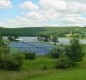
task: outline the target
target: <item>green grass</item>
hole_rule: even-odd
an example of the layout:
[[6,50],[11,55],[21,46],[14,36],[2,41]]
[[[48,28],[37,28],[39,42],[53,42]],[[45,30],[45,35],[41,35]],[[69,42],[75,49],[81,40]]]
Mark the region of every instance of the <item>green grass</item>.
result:
[[76,69],[72,70],[56,73],[45,76],[35,78],[29,79],[26,80],[86,80],[86,69],[77,69],[75,70]]
[[42,70],[43,69],[43,65],[45,65],[49,68],[47,69],[54,69],[55,65],[55,62],[58,61],[54,59],[50,59],[45,57],[38,57],[34,60],[25,60],[23,65],[22,66],[22,70]]
[[[58,71],[54,69],[56,60],[47,58],[42,56],[41,56],[39,57],[38,57],[34,60],[25,60],[23,63],[22,68],[21,66],[21,71],[8,71],[0,70],[0,80],[25,80],[29,78],[41,76],[53,73],[57,72]],[[46,65],[48,69],[47,70],[43,70],[43,65],[45,64]]]
[[[50,74],[43,76],[37,77],[29,79],[26,80],[86,80],[86,54],[84,58],[83,61],[79,62],[79,65],[76,65],[76,67],[65,70],[61,70],[58,72],[52,73],[54,74]],[[84,52],[86,53],[86,45],[82,45]]]
[[[76,67],[64,70],[56,69],[55,68],[55,62],[57,61],[56,59],[52,59],[48,58],[45,56],[40,56],[38,57],[34,60],[25,60],[23,63],[22,68],[21,66],[21,71],[8,71],[0,70],[0,80],[86,80],[86,55],[85,55],[84,59],[81,63],[80,61],[78,66],[77,64]],[[47,70],[43,70],[43,66],[44,64],[46,65],[48,69]],[[82,45],[83,47],[83,49],[86,53],[86,45]]]

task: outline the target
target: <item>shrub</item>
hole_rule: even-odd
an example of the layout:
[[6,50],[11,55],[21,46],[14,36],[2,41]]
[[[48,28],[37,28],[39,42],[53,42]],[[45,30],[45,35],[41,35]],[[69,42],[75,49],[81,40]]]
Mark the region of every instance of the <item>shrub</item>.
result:
[[9,55],[11,54],[0,53],[0,69],[11,70],[19,70],[20,69],[24,58],[23,55],[17,53],[15,54]]
[[52,58],[56,59],[60,57],[60,56],[63,52],[63,50],[59,48],[55,48],[48,54],[50,54]]
[[25,59],[31,59],[32,60],[36,58],[36,54],[34,53],[24,53],[25,57]]
[[3,69],[8,70],[18,70],[20,67],[18,61],[15,60],[14,57],[10,56],[11,57],[6,57],[3,62]]
[[16,66],[18,70],[19,69],[20,69],[25,58],[23,54],[19,53],[17,53],[13,55],[15,60],[18,64],[17,66],[15,64],[15,68]]
[[21,67],[24,57],[22,54],[17,54],[19,53],[14,54],[10,54],[10,49],[6,44],[2,44],[3,41],[1,37],[0,39],[0,69],[13,70],[19,70]]
[[67,57],[68,56],[66,56],[62,54],[59,58],[56,64],[56,68],[66,69],[66,68],[70,67],[69,61]]

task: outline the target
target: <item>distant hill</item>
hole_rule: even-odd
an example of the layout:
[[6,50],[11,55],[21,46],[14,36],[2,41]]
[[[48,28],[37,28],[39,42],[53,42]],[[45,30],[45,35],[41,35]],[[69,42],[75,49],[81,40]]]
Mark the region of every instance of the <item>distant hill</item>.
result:
[[80,33],[86,33],[86,28],[84,27],[85,28],[79,27],[30,27],[28,28],[0,28],[0,34],[4,36],[15,36],[13,35],[20,36],[37,36],[39,34],[58,34],[58,36],[64,36],[64,34],[67,34],[73,31],[73,32],[76,31]]

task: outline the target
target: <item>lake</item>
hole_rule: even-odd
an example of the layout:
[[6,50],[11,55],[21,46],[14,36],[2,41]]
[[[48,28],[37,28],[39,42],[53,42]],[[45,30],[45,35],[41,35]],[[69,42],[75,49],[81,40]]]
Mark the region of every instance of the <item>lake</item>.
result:
[[[38,37],[19,37],[19,39],[23,39],[25,43],[26,42],[39,42],[37,38]],[[57,44],[69,44],[70,43],[70,39],[68,38],[58,38],[59,43]],[[80,39],[80,43],[82,44],[86,44],[86,39]]]
[[[14,53],[12,52],[16,53],[20,51],[23,52],[34,52],[39,55],[41,55],[49,53],[53,48],[58,47],[60,46],[50,45],[55,43],[51,42],[49,42],[45,43],[47,42],[42,42],[38,41],[37,37],[19,37],[19,40],[22,40],[18,42],[10,42],[10,52]],[[68,38],[60,38],[58,39],[59,43],[57,43],[58,45],[62,44],[66,45],[64,44],[70,44],[70,39]],[[82,44],[86,44],[86,39],[81,39],[80,42]],[[7,39],[7,37],[4,37],[4,39]]]
[[[37,38],[38,37],[19,37],[19,39],[21,39],[25,42],[39,42]],[[57,44],[69,44],[70,43],[70,39],[68,38],[58,38],[59,43]],[[82,44],[86,44],[86,39],[80,39],[80,43]],[[4,37],[4,39],[7,39],[7,37]],[[50,43],[52,43],[51,41]]]

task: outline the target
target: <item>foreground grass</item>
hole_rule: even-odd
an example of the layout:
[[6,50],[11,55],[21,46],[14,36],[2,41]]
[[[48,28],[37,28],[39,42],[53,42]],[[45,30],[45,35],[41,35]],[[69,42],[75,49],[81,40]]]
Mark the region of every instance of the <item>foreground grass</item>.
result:
[[[21,68],[21,71],[8,71],[0,70],[0,80],[26,80],[26,79],[35,77],[42,76],[49,74],[54,73],[60,70],[56,70],[54,69],[56,60],[47,58],[45,57],[37,57],[37,59],[33,60],[25,60]],[[45,70],[44,71],[43,65],[47,65],[45,66],[49,69]]]
[[[35,77],[36,78],[26,79],[29,80],[86,80],[86,54],[85,56],[82,62],[80,62],[78,66],[77,64],[76,67],[65,70],[62,70],[58,72],[52,73],[54,74],[49,74],[45,76]],[[86,45],[82,45],[84,52],[86,53]]]
[[[0,80],[78,80],[76,79],[81,80],[86,80],[86,56],[85,54],[84,60],[81,62],[76,67],[64,70],[55,69],[55,62],[58,60],[52,59],[45,57],[41,56],[43,57],[38,57],[34,60],[25,60],[21,68],[21,71],[8,71],[0,70]],[[82,45],[83,47],[83,49],[86,53],[86,45]],[[43,64],[44,66],[45,64],[48,69],[46,70],[43,69]]]
[[78,69],[76,70],[71,70],[58,73],[51,74],[46,76],[39,77],[30,79],[26,79],[29,80],[86,80],[86,69]]
[[33,78],[40,76],[44,76],[50,74],[58,72],[55,70],[45,70],[47,71],[41,70],[37,70],[33,71],[35,70],[25,71],[17,71],[19,72],[15,71],[4,71],[0,70],[0,80],[25,80]]

